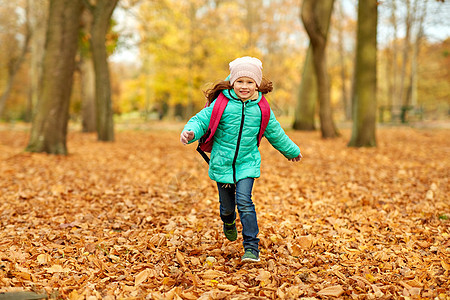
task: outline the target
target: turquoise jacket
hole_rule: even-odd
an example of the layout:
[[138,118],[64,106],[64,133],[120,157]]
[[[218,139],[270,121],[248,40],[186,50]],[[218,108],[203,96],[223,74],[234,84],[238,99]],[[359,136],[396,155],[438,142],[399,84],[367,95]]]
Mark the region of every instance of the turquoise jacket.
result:
[[[224,90],[223,93],[229,100],[216,131],[212,148],[209,169],[209,177],[213,180],[222,183],[235,183],[240,180],[246,178],[256,178],[260,177],[260,172],[261,156],[257,146],[257,136],[259,132],[261,119],[261,110],[257,104],[261,100],[262,96],[260,91],[258,99],[244,102],[239,99],[233,90]],[[290,159],[296,157],[300,154],[300,148],[285,134],[271,109],[270,115],[270,119],[266,129],[264,135],[271,144],[275,148],[287,158]],[[188,143],[193,143],[204,135],[208,128],[212,111],[215,101],[211,105],[203,109],[190,119],[183,130],[193,131],[196,137]]]

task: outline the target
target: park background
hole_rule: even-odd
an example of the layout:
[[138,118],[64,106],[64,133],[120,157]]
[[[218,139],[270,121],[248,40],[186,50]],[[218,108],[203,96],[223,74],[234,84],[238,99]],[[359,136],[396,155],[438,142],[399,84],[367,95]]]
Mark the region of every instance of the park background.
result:
[[[25,297],[61,299],[133,298],[166,299],[291,299],[366,298],[443,299],[449,298],[450,247],[449,216],[449,100],[450,90],[448,1],[391,0],[385,1],[314,1],[215,0],[165,1],[0,0],[0,292],[20,300]],[[262,177],[256,181],[254,196],[259,218],[262,262],[253,266],[240,264],[242,238],[231,244],[222,236],[215,185],[207,178],[207,167],[193,147],[183,147],[178,140],[184,122],[204,105],[202,90],[228,75],[228,62],[243,54],[261,58],[265,74],[274,84],[274,91],[267,96],[272,108],[289,136],[301,147],[304,158],[300,164],[289,163],[264,140],[262,144]],[[318,36],[305,30],[306,11],[319,26]],[[359,55],[368,54],[369,67],[357,69]],[[358,27],[366,22],[367,35],[358,36]],[[352,144],[361,133],[365,133],[366,143]],[[358,46],[367,43],[371,50],[358,52]],[[315,80],[316,67],[322,71],[319,84]],[[313,67],[312,56],[323,55]],[[355,110],[366,102],[368,110]],[[360,117],[370,119],[360,127]],[[369,14],[358,18],[358,12]]]

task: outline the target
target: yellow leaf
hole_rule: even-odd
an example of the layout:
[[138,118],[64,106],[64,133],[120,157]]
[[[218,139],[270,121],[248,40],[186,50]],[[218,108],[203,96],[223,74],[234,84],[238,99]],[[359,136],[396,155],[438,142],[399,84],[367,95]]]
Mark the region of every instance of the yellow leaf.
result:
[[370,282],[374,282],[376,280],[374,276],[368,273],[366,274],[365,275],[366,279],[370,281]]
[[46,254],[41,254],[39,255],[38,255],[36,259],[39,264],[45,264],[49,262],[51,258],[50,255]]
[[216,280],[213,279],[208,282],[207,281],[207,285],[215,287],[219,282]]

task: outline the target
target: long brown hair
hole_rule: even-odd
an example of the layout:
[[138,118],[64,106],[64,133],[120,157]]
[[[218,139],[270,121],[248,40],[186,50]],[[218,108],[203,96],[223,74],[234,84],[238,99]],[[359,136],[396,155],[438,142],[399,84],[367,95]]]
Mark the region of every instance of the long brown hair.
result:
[[[211,102],[215,100],[223,90],[229,89],[233,88],[229,81],[225,81],[221,81],[217,83],[211,88],[204,91],[203,92],[207,100],[209,106]],[[257,88],[261,93],[266,94],[272,91],[273,89],[273,85],[271,81],[264,77],[263,76],[260,86]]]

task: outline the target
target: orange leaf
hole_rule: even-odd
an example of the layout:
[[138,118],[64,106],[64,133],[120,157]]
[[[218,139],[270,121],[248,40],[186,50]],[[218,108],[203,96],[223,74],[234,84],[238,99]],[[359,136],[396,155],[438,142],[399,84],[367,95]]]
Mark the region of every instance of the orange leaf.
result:
[[341,296],[344,292],[344,291],[341,285],[335,285],[337,286],[333,286],[327,287],[319,291],[318,294],[322,296],[328,296],[337,297]]

